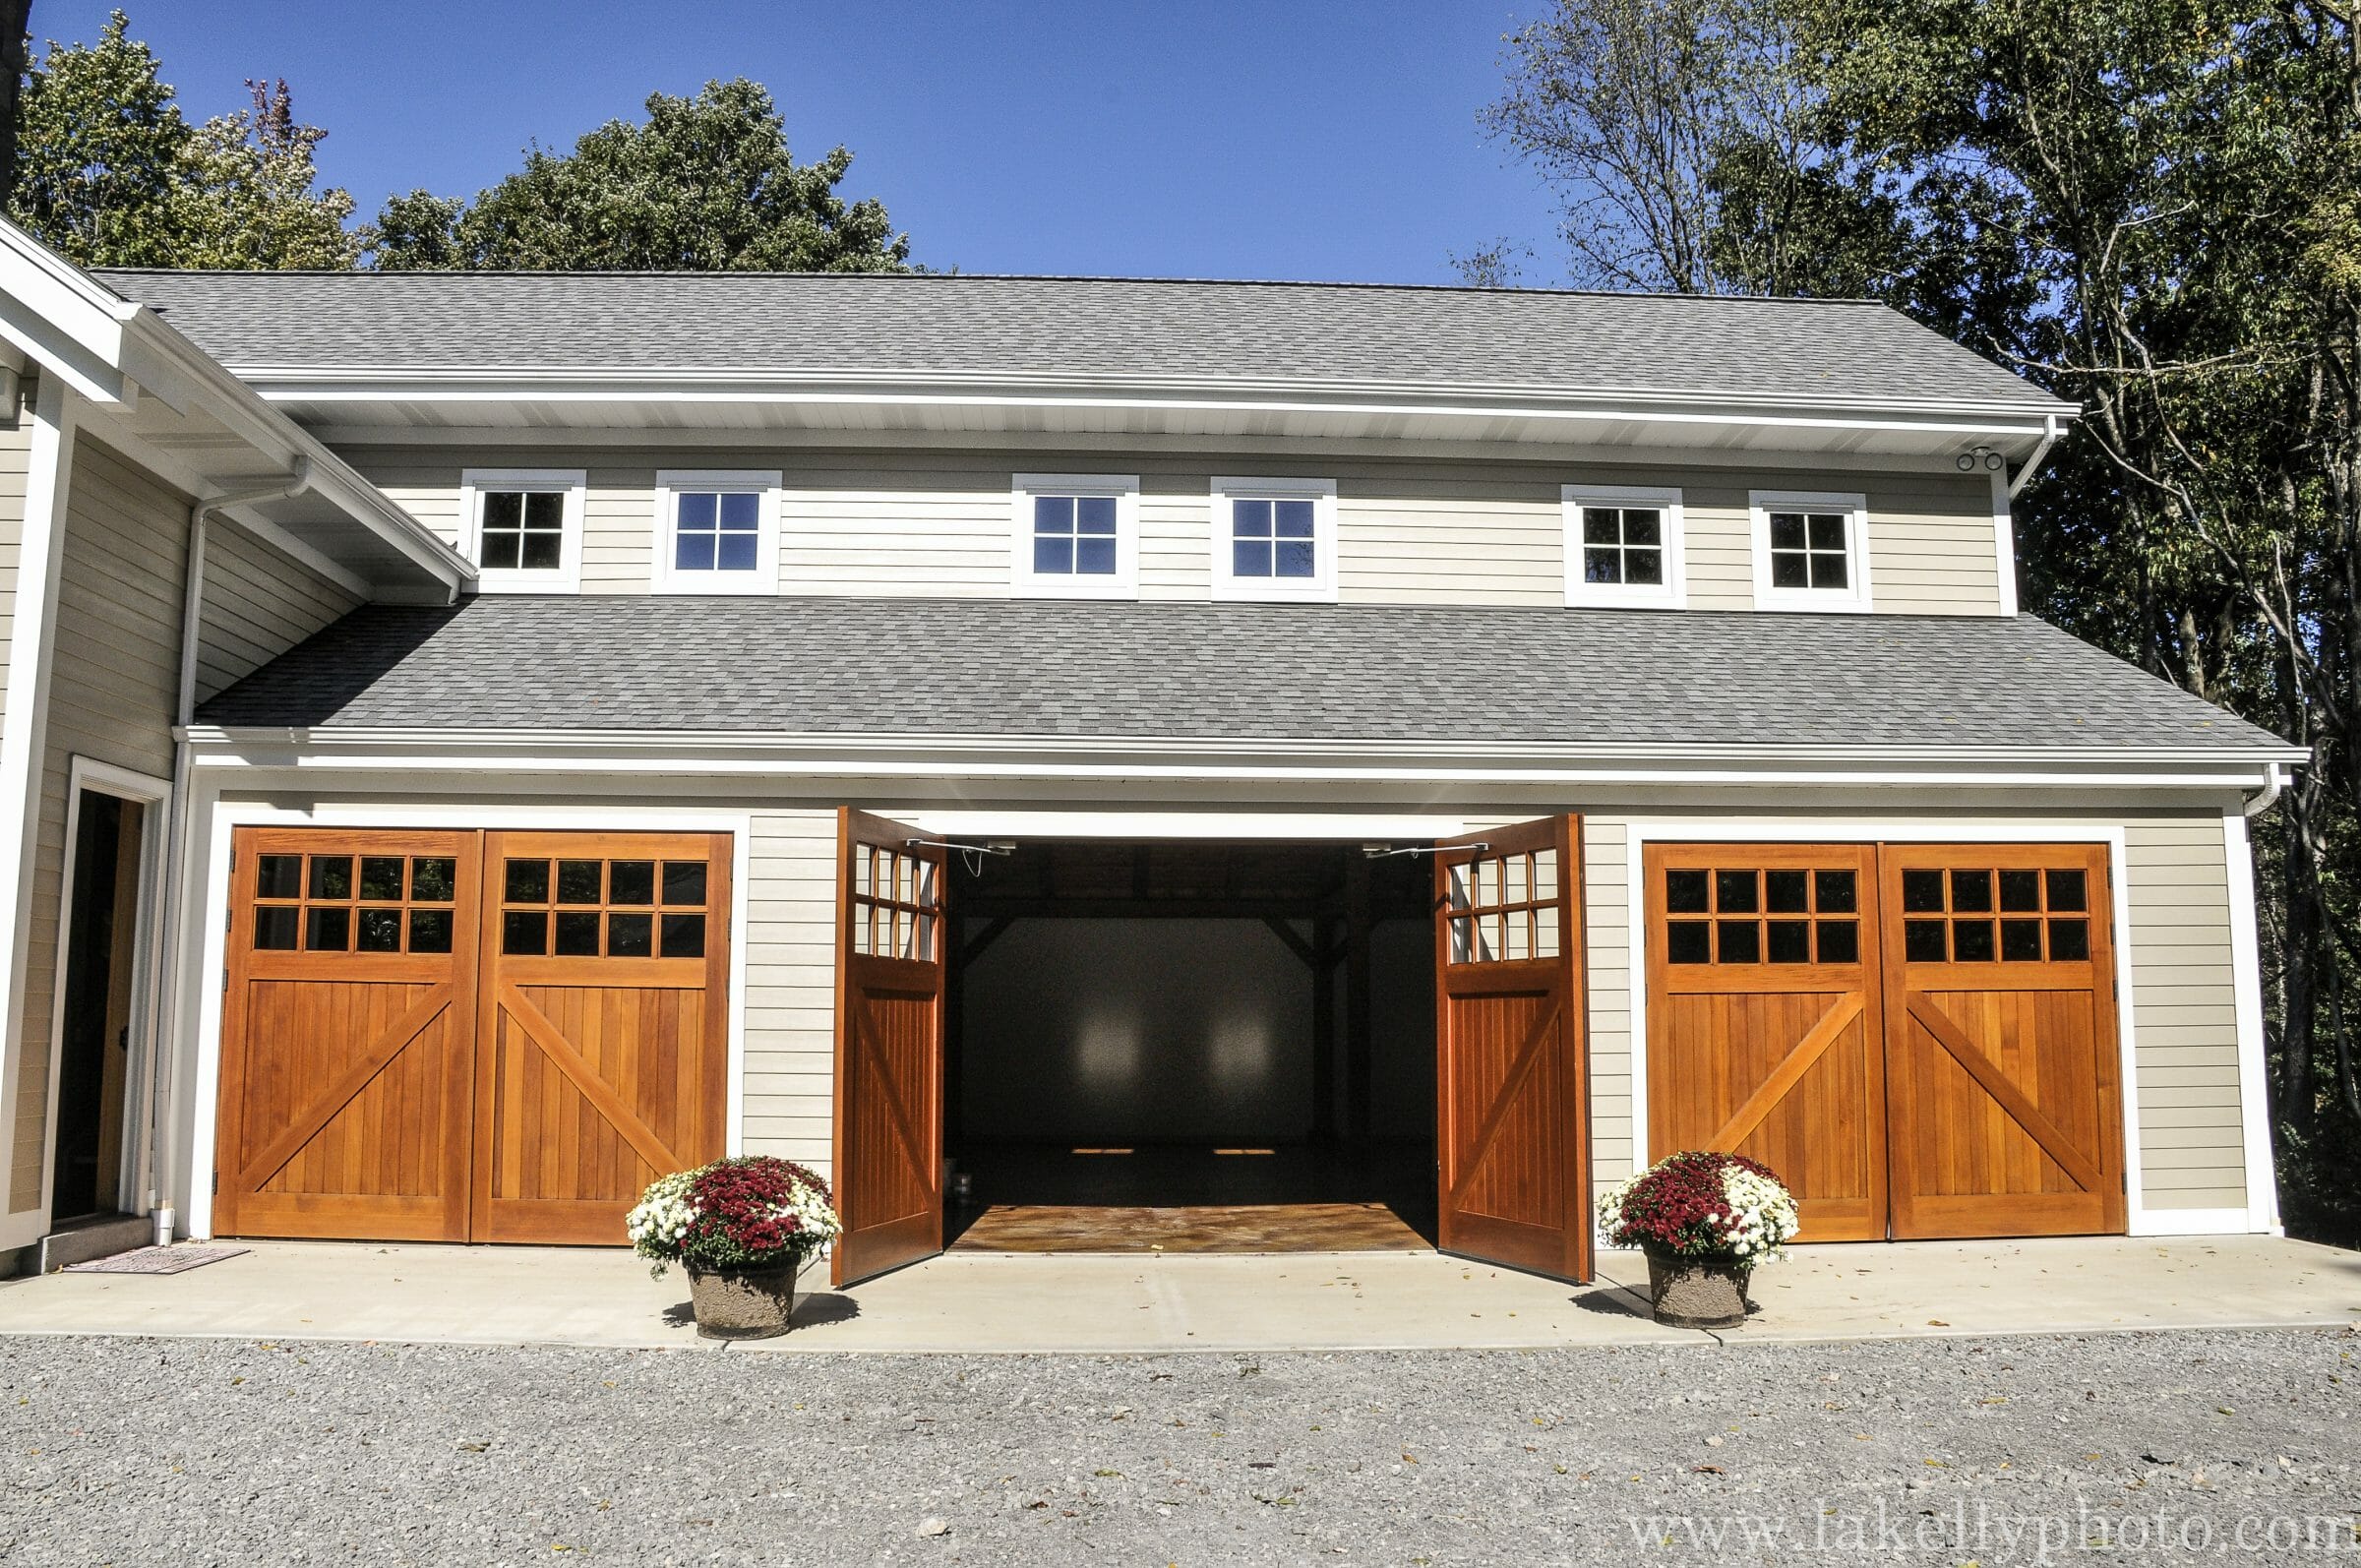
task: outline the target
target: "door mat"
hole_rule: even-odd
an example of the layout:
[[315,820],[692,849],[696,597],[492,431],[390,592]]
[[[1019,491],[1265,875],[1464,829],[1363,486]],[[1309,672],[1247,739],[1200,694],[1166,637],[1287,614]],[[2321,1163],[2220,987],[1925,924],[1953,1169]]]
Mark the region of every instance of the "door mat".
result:
[[250,1249],[241,1247],[195,1245],[158,1246],[151,1245],[110,1257],[68,1265],[65,1271],[149,1275],[172,1275],[247,1253]]

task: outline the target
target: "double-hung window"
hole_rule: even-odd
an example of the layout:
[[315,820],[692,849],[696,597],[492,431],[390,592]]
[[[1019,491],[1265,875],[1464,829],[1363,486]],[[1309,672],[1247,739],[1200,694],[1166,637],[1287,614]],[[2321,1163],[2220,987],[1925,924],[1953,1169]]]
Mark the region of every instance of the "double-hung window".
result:
[[1865,498],[1857,494],[1754,492],[1750,499],[1755,602],[1758,607],[1838,611],[1865,611],[1870,605]]
[[479,568],[479,590],[486,592],[575,592],[579,588],[583,505],[586,477],[582,470],[469,469],[462,472],[460,491],[462,550]]
[[1684,602],[1682,555],[1683,529],[1681,494],[1678,490],[1609,486],[1566,485],[1561,490],[1566,568],[1565,602],[1569,605],[1618,605],[1636,607],[1676,607]]
[[1217,599],[1333,601],[1337,595],[1336,529],[1336,487],[1334,481],[1303,479],[1215,478],[1212,482],[1212,591]]
[[767,594],[777,590],[779,546],[778,526],[781,474],[777,471],[722,470],[670,470],[658,472],[656,488],[656,556],[653,579],[657,591],[678,593]]
[[1012,589],[1018,596],[1126,598],[1137,595],[1138,511],[1139,480],[1133,475],[1016,474],[1012,486]]

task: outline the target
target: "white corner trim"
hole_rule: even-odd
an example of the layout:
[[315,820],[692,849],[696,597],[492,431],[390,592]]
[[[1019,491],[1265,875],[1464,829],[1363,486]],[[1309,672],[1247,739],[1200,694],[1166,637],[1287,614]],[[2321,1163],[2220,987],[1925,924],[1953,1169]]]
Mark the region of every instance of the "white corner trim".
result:
[[1991,473],[1990,478],[1993,506],[1993,520],[1999,613],[2007,618],[2020,614],[2019,588],[2014,541],[2013,507],[2005,468]]
[[307,809],[214,802],[210,806],[210,850],[205,876],[193,879],[194,924],[203,931],[203,955],[193,974],[202,978],[194,1035],[174,1043],[174,1051],[194,1050],[185,1193],[181,1194],[186,1235],[195,1239],[211,1237],[211,1181],[216,1159],[216,1121],[227,955],[227,923],[213,915],[228,908],[231,853],[237,829],[250,826],[582,831],[726,832],[733,835],[730,982],[728,989],[725,1151],[743,1152],[746,1013],[753,812],[613,806],[408,805],[326,803]]
[[2272,1232],[2280,1226],[2266,1066],[2266,1039],[2256,893],[2248,821],[2242,811],[2228,808],[2222,814],[2234,993],[2234,1020],[2240,1099],[2248,1230]]
[[[656,472],[651,524],[651,588],[655,593],[737,596],[776,594],[780,578],[780,525],[783,474],[781,470],[711,469],[707,470],[667,469]],[[677,567],[676,529],[678,497],[685,492],[754,494],[758,497],[757,563],[752,571],[683,571]]]
[[[1138,597],[1140,479],[1138,475],[1016,473],[1011,476],[1010,530],[1010,591],[1013,597],[1124,600]],[[1113,575],[1085,575],[1036,573],[1034,566],[1034,502],[1039,497],[1112,498],[1116,502],[1117,570]]]
[[[517,468],[470,468],[462,471],[458,493],[460,552],[478,570],[478,591],[486,593],[574,593],[579,591],[586,493],[585,469]],[[481,510],[484,491],[513,490],[563,493],[565,500],[560,566],[553,570],[486,569],[481,566]]]
[[[1685,530],[1682,492],[1678,487],[1644,487],[1567,483],[1561,487],[1561,521],[1566,605],[1681,608],[1686,604]],[[1587,505],[1621,507],[1654,506],[1664,513],[1662,540],[1664,583],[1657,586],[1586,581],[1582,512]]]
[[[1337,559],[1337,482],[1331,479],[1214,476],[1210,481],[1210,535],[1211,598],[1217,601],[1334,603],[1338,597]],[[1231,504],[1241,500],[1306,500],[1314,504],[1314,575],[1307,579],[1241,578],[1236,574]]]
[[135,1176],[144,1163],[144,1144],[151,1130],[133,1115],[153,1067],[156,1033],[153,980],[161,959],[162,916],[160,901],[172,785],[169,780],[74,754],[69,765],[49,1029],[49,1069],[40,1210],[45,1222],[55,1206],[54,1176],[59,1125],[58,1096],[62,1072],[68,966],[73,953],[72,917],[80,872],[78,845],[83,794],[103,793],[148,809],[141,824],[138,873],[133,908],[131,1001],[123,1091],[126,1112],[118,1155],[117,1209],[143,1213]]
[[2252,1223],[2248,1210],[2235,1208],[2169,1209],[2135,1209],[2127,1233],[2136,1236],[2174,1236],[2248,1235],[2258,1230],[2275,1231],[2275,1227],[2258,1227]]
[[[1749,492],[1749,533],[1754,605],[1756,609],[1816,611],[1826,613],[1868,612],[1872,607],[1866,496],[1857,492],[1763,491]],[[1769,513],[1789,510],[1841,512],[1846,515],[1846,568],[1848,583],[1846,590],[1777,588],[1772,585]]]
[[[1630,875],[1626,909],[1635,978],[1630,998],[1633,1125],[1631,1131],[1636,1167],[1644,1168],[1648,1158],[1646,1109],[1648,1011],[1645,957],[1646,886],[1642,870],[1644,845],[1654,842],[1952,843],[2034,843],[2098,844],[2106,847],[2113,932],[2128,1233],[2150,1235],[2143,1203],[2126,828],[2123,823],[1995,822],[1985,819],[1897,822],[1831,817],[1764,820],[1699,819],[1633,820],[1626,823]],[[2253,1230],[2243,1210],[2239,1216],[2231,1231]]]
[[[18,554],[5,693],[0,708],[0,825],[12,838],[0,864],[0,1172],[12,1165],[22,1061],[24,995],[30,961],[26,935],[30,925],[38,836],[38,782],[46,741],[46,717],[56,606],[65,547],[74,439],[81,403],[58,375],[41,376],[30,414],[26,498]],[[29,1244],[47,1232],[47,1207],[10,1216],[0,1200],[0,1250]]]

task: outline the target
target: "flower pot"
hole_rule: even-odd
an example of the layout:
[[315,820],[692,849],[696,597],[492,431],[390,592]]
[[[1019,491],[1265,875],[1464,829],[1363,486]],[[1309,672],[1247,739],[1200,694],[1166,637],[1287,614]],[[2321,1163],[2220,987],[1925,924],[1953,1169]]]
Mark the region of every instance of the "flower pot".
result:
[[1646,1250],[1650,1274],[1651,1297],[1655,1320],[1669,1326],[1698,1329],[1720,1329],[1741,1326],[1746,1314],[1745,1291],[1752,1264],[1732,1257],[1685,1257]]
[[693,1308],[698,1336],[712,1339],[755,1339],[781,1336],[789,1331],[800,1258],[760,1268],[708,1271],[689,1266]]

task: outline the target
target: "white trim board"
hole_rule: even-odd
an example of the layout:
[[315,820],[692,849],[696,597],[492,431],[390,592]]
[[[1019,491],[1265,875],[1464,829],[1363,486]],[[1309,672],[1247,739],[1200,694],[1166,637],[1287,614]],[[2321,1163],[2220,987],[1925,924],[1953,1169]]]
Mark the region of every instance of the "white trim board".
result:
[[[688,832],[728,832],[734,836],[730,936],[732,957],[727,1005],[727,1095],[725,1111],[725,1153],[743,1153],[747,953],[750,920],[751,842],[754,813],[657,808],[338,804],[306,810],[213,801],[210,805],[206,866],[191,915],[203,933],[198,1010],[194,1041],[175,1042],[175,1054],[193,1044],[194,1066],[185,1201],[180,1209],[186,1236],[199,1239],[211,1237],[212,1181],[216,1157],[218,1082],[227,956],[227,923],[210,916],[228,905],[230,857],[235,830],[249,826]],[[181,1173],[166,1173],[158,1179],[180,1181]]]
[[[2126,824],[2120,821],[2088,823],[1997,823],[1986,820],[1891,822],[1866,819],[1742,820],[1702,818],[1626,821],[1630,1044],[1633,1163],[1637,1170],[1648,1164],[1647,991],[1644,846],[1653,842],[1961,843],[2089,843],[2107,847],[2116,975],[2119,1069],[2121,1089],[2128,1235],[2178,1234],[2150,1227],[2169,1226],[2176,1211],[2147,1209],[2141,1161]],[[2232,1230],[2258,1229],[2243,1209]]]
[[19,545],[0,744],[0,823],[14,823],[14,841],[0,861],[0,1249],[29,1245],[47,1232],[46,1204],[17,1215],[7,1213],[7,1189],[12,1181],[23,1037],[23,1000],[30,961],[25,935],[30,923],[38,825],[38,782],[46,747],[46,720],[55,614],[66,536],[78,401],[58,375],[41,376],[31,411],[25,509]]
[[78,843],[83,794],[103,793],[144,808],[134,904],[132,998],[123,1089],[126,1102],[117,1176],[117,1210],[140,1214],[137,1175],[145,1164],[145,1143],[151,1129],[134,1112],[146,1105],[145,1086],[152,1080],[157,1036],[154,981],[161,961],[162,916],[160,901],[173,792],[170,780],[77,755],[70,759],[49,1036],[49,1070],[40,1211],[46,1220],[53,1213],[56,1149],[59,1133],[58,1097],[62,1074],[68,968],[73,948],[72,915],[79,873]]
[[2222,816],[2229,911],[2242,1137],[2248,1204],[2246,1230],[2277,1232],[2280,1225],[2266,1070],[2266,1039],[2256,891],[2247,818],[2241,810],[2224,810]]

